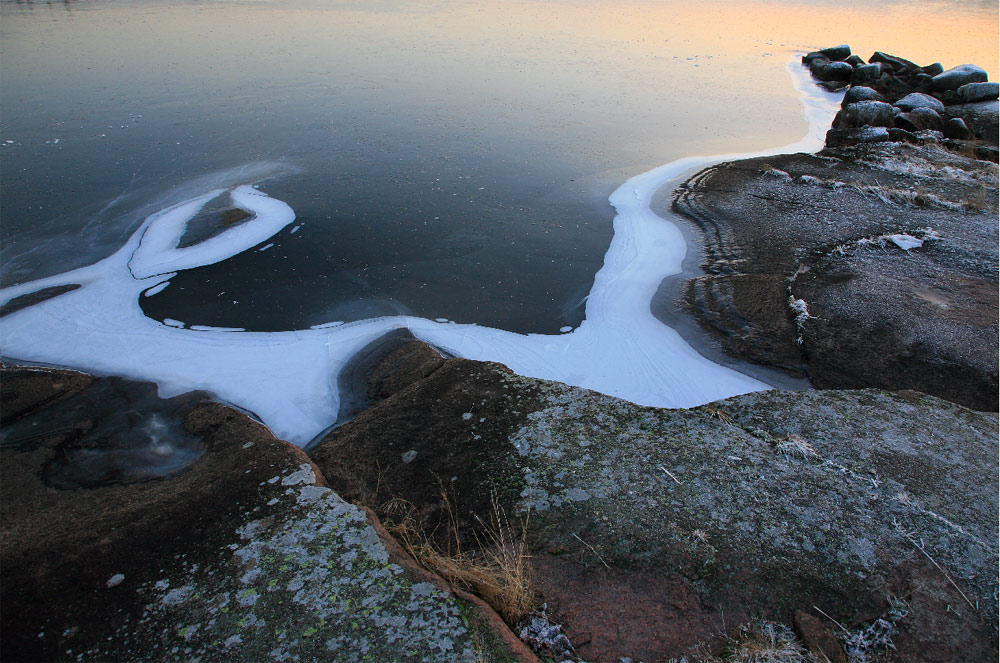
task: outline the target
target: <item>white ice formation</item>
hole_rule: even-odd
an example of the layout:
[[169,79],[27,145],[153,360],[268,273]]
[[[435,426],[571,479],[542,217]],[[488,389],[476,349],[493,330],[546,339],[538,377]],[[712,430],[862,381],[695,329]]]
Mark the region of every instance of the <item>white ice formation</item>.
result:
[[[330,425],[338,414],[337,377],[342,368],[358,350],[392,329],[407,328],[417,337],[460,357],[501,362],[519,374],[564,382],[651,406],[688,407],[768,387],[763,383],[705,359],[650,313],[650,301],[663,278],[679,272],[687,248],[678,227],[650,211],[653,193],[712,163],[757,155],[746,154],[682,159],[629,179],[609,197],[616,210],[613,239],[587,299],[585,320],[575,329],[555,335],[521,334],[469,324],[436,321],[410,316],[394,316],[280,332],[246,332],[149,319],[138,304],[141,294],[161,288],[178,271],[221,261],[259,245],[294,221],[291,207],[245,184],[228,191],[234,205],[251,213],[253,218],[198,244],[178,249],[187,221],[226,190],[213,190],[151,215],[116,253],[88,267],[0,290],[0,304],[51,286],[79,283],[82,287],[0,318],[0,351],[5,357],[157,382],[161,396],[169,397],[194,389],[206,390],[257,415],[279,437],[303,446]],[[762,154],[817,150],[839,100],[815,87],[797,64],[788,67],[804,102],[810,129],[803,141]]]

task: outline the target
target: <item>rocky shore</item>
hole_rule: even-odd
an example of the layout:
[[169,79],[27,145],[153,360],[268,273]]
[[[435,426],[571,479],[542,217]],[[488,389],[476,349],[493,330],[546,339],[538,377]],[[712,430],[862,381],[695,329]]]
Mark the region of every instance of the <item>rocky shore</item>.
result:
[[[154,385],[51,369],[7,367],[0,370],[0,518],[1,658],[6,661],[118,660],[283,661],[669,661],[773,660],[888,661],[978,661],[993,658],[998,647],[997,190],[996,148],[970,115],[958,113],[969,134],[949,139],[946,117],[980,85],[879,53],[867,64],[841,48],[807,55],[808,64],[825,83],[871,89],[883,99],[847,100],[823,152],[723,163],[697,174],[676,193],[672,204],[704,233],[703,275],[689,282],[684,303],[729,353],[809,378],[818,390],[757,392],[686,410],[653,409],[567,385],[517,376],[502,365],[448,357],[403,333],[388,335],[340,376],[356,393],[342,412],[351,416],[306,452],[275,437],[251,416],[198,393],[159,400]],[[942,129],[902,127],[932,116],[904,108],[916,85],[945,106]],[[867,102],[889,105],[876,124],[849,126]],[[495,574],[474,582],[472,571]]]

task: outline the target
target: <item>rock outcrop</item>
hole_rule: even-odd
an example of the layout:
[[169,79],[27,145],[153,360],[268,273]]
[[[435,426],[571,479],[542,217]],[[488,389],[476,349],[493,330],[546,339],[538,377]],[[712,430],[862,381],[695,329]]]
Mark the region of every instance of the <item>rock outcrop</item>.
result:
[[[346,502],[325,486],[321,475],[302,450],[279,440],[245,414],[194,394],[163,402],[155,396],[155,385],[83,376],[66,371],[3,370],[0,386],[6,419],[0,456],[3,472],[0,503],[3,661],[111,660],[193,660],[492,661],[533,660],[529,651],[496,624],[496,616],[475,599],[457,597],[438,579],[417,568],[364,510]],[[164,468],[144,456],[179,456],[179,440],[194,440],[197,451],[183,466]],[[116,419],[106,428],[106,419],[131,412],[136,420],[131,428]],[[143,427],[155,415],[161,428]]]
[[[391,508],[401,498],[415,506],[430,530],[441,527],[442,487],[460,528],[473,528],[499,510],[511,518],[527,514],[525,528],[543,597],[584,660],[659,660],[681,655],[699,643],[720,644],[719,636],[753,616],[791,621],[796,610],[827,620],[815,607],[852,628],[889,611],[887,597],[905,597],[911,607],[904,619],[895,613],[895,645],[902,660],[971,660],[995,649],[997,488],[996,417],[913,392],[853,391],[769,392],[745,395],[687,411],[647,408],[566,385],[516,376],[499,365],[450,358],[425,376],[412,372],[410,382],[325,438],[311,454],[336,490]],[[416,356],[420,347],[400,350]],[[962,605],[961,618],[949,611]]]
[[675,193],[674,208],[698,224],[705,242],[702,266],[707,274],[689,281],[684,303],[729,353],[806,376],[819,388],[914,389],[983,410],[997,410],[997,169],[994,164],[959,155],[935,145],[883,144],[828,150],[816,156],[800,154],[725,163],[700,172]]

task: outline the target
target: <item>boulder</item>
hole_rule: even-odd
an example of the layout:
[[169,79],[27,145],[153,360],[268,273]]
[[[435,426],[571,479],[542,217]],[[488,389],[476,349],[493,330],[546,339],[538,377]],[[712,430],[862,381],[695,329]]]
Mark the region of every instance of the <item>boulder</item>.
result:
[[881,77],[883,73],[883,65],[879,63],[870,64],[857,66],[853,71],[851,81],[853,85],[858,86],[867,85],[878,81]]
[[852,55],[845,60],[849,64],[854,68],[865,65],[865,61],[859,56],[855,55]]
[[825,142],[827,147],[836,147],[854,145],[865,143],[876,143],[890,140],[889,131],[886,127],[874,127],[866,126],[858,128],[831,129],[827,132]]
[[869,59],[869,63],[880,63],[893,72],[899,74],[904,74],[913,73],[921,71],[920,67],[914,63],[906,59],[880,52],[875,52]]
[[836,81],[849,82],[852,77],[853,69],[850,64],[840,61],[834,61],[821,70],[822,75],[820,80],[831,81]]
[[968,83],[957,88],[956,93],[961,100],[966,103],[971,103],[994,100],[1000,97],[1000,85],[996,82],[977,82],[975,83]]
[[963,64],[933,76],[933,83],[934,89],[938,91],[951,90],[956,90],[967,83],[985,82],[989,79],[986,71],[980,67],[972,64]]
[[946,138],[953,139],[966,140],[972,136],[972,133],[962,118],[955,117],[950,119],[944,124],[943,133]]
[[851,50],[850,46],[846,44],[843,44],[838,46],[822,49],[819,52],[828,58],[832,61],[843,61],[851,56]]
[[944,104],[937,99],[929,95],[920,93],[911,93],[893,103],[893,105],[905,112],[911,111],[917,108],[928,108],[940,113],[944,111]]
[[881,94],[872,88],[861,85],[854,85],[846,92],[841,104],[844,106],[861,101],[885,101]]
[[892,105],[882,102],[870,100],[848,104],[838,113],[833,124],[833,128],[838,129],[858,128],[866,126],[879,127],[887,127],[892,126],[896,112]]
[[961,118],[972,131],[976,137],[994,146],[998,146],[998,100],[965,104],[959,104],[947,106],[943,115],[949,118]]
[[911,76],[909,82],[915,91],[927,94],[931,93],[933,90],[933,77],[925,73],[918,73]]
[[944,72],[944,69],[941,63],[934,63],[921,68],[922,72],[932,77]]
[[940,115],[930,108],[918,107],[909,112],[900,114],[894,118],[894,126],[910,132],[916,132],[926,130],[931,130],[938,131],[942,129],[944,123]]

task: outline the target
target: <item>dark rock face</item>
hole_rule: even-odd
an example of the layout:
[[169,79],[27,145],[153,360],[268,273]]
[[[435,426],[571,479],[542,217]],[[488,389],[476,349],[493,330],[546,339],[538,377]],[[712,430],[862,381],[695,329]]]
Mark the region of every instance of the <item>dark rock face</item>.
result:
[[[677,192],[674,207],[704,228],[706,245],[703,265],[708,275],[691,283],[686,302],[703,325],[719,337],[727,351],[786,369],[799,364],[818,388],[852,388],[866,386],[924,391],[979,409],[997,409],[997,275],[996,166],[936,148],[887,144],[816,156],[794,155],[725,164],[701,172]],[[772,320],[781,305],[790,306],[785,324],[796,326],[796,338]],[[785,179],[766,174],[775,169],[789,174]],[[754,334],[768,336],[765,344],[754,339]]]
[[[291,658],[320,661],[340,652],[369,652],[377,660],[405,660],[409,656],[441,661],[513,660],[512,650],[498,638],[478,604],[460,602],[436,579],[414,569],[398,549],[386,545],[364,511],[337,498],[302,450],[274,438],[263,426],[242,413],[194,394],[155,404],[155,385],[54,371],[3,370],[0,391],[7,415],[0,452],[0,580],[2,587],[3,661],[107,660],[219,660],[258,661]],[[48,470],[64,450],[125,412],[124,402],[141,421],[155,411],[171,435],[159,442],[177,446],[177,435],[194,437],[202,449],[197,460],[167,478],[52,486]],[[63,480],[75,478],[83,468],[64,468]]]
[[933,83],[934,89],[938,91],[951,90],[956,90],[960,87],[969,83],[985,82],[989,79],[986,71],[980,67],[970,64],[964,64],[945,71],[933,77]]
[[[905,657],[946,661],[962,648],[973,659],[995,648],[996,508],[996,417],[915,393],[896,395],[875,391],[765,392],[738,397],[693,410],[657,410],[564,385],[511,375],[494,365],[450,359],[428,376],[409,384],[327,438],[312,454],[331,476],[351,471],[364,492],[390,502],[398,489],[422,513],[440,506],[440,476],[466,521],[487,520],[494,505],[482,495],[509,483],[521,486],[503,499],[507,507],[531,510],[525,529],[544,599],[584,659],[597,661],[662,660],[675,656],[754,615],[790,620],[797,609],[815,616],[814,605],[850,627],[884,613],[886,595],[908,596],[924,614],[900,625],[895,645]],[[938,594],[948,583],[913,544],[917,536],[980,608],[957,617],[948,611],[961,596]],[[942,644],[937,654],[927,657],[920,650],[932,637]],[[831,646],[820,633],[815,646]],[[923,617],[939,620],[931,629]]]
[[945,124],[943,128],[943,133],[946,138],[965,140],[969,138],[972,134],[963,119],[959,118],[950,118]]
[[890,140],[890,129],[883,127],[864,126],[857,128],[846,128],[844,129],[834,128],[828,131],[826,137],[826,143],[828,147],[835,147],[855,145],[865,143],[876,143],[885,142]]

